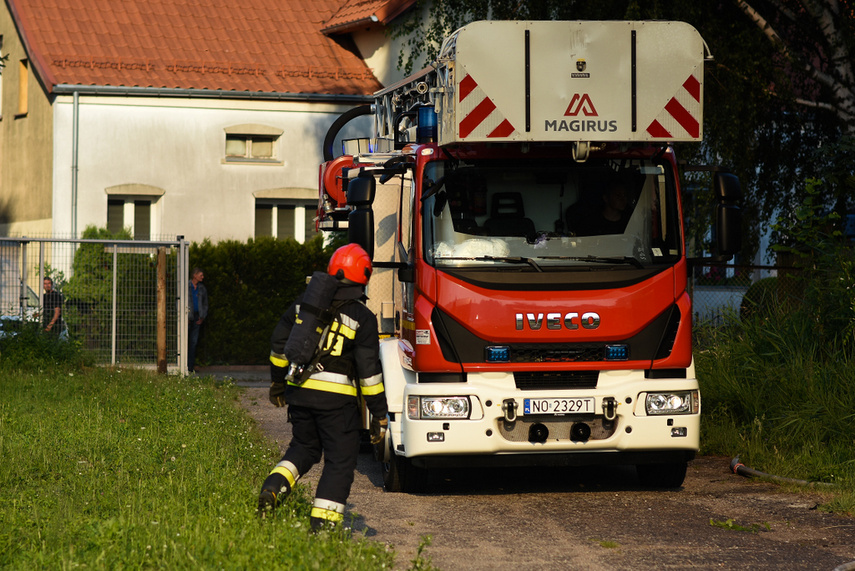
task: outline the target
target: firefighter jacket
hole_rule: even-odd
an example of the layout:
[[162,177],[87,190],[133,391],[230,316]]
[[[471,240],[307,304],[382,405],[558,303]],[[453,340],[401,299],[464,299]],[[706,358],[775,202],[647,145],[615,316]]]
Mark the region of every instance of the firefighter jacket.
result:
[[[323,346],[324,353],[319,362],[320,367],[303,384],[287,383],[285,398],[287,404],[325,410],[332,410],[348,404],[361,393],[371,414],[384,419],[388,413],[379,358],[379,338],[376,317],[363,303],[364,291],[361,285],[341,285],[334,295],[334,303],[340,304]],[[302,294],[283,315],[275,328],[271,340],[271,376],[274,383],[284,383],[289,363],[283,350],[299,313]]]

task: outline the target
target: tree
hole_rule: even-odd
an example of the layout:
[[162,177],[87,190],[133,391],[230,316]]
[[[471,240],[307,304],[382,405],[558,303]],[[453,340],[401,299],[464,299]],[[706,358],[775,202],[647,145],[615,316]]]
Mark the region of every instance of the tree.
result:
[[[855,205],[852,201],[855,194],[855,168],[851,159],[855,141],[855,3],[849,0],[735,0],[739,8],[774,50],[771,62],[779,71],[779,82],[768,87],[774,105],[778,100],[791,116],[805,117],[803,122],[782,122],[777,134],[787,136],[785,129],[792,125],[815,133],[807,148],[797,154],[805,167],[803,180],[815,178],[825,181],[820,201],[826,209],[833,209],[841,217]],[[794,212],[807,197],[808,186],[795,181],[795,192],[787,192],[787,187],[777,187],[782,200],[767,200],[763,214],[771,217],[776,206],[783,213]],[[782,181],[790,183],[789,177],[782,177]],[[789,131],[796,139],[795,129]],[[778,172],[787,173],[784,166]],[[766,180],[774,188],[773,180]]]
[[[823,180],[821,203],[841,213],[854,207],[855,163],[850,159],[855,142],[855,80],[852,75],[855,56],[855,0],[720,0],[701,2],[678,0],[604,0],[596,2],[572,0],[419,0],[414,10],[392,32],[393,37],[408,37],[408,44],[399,57],[399,66],[407,72],[434,59],[442,39],[465,23],[480,19],[669,19],[689,22],[699,30],[714,57],[705,74],[704,143],[678,145],[680,157],[694,163],[721,164],[738,175],[743,184],[746,227],[745,254],[751,255],[758,248],[759,237],[781,213],[792,212],[805,199],[805,181],[811,177]],[[711,210],[702,204],[695,211],[704,218],[693,222],[698,227],[709,227]],[[426,9],[429,17],[421,18]]]
[[802,73],[807,80],[802,89],[796,89],[795,103],[809,107],[824,109],[836,117],[841,123],[841,130],[848,135],[855,135],[855,74],[853,70],[855,51],[855,8],[846,0],[793,0],[782,2],[763,0],[751,3],[739,0],[738,6],[762,32],[787,64],[792,66],[792,77],[797,80]]

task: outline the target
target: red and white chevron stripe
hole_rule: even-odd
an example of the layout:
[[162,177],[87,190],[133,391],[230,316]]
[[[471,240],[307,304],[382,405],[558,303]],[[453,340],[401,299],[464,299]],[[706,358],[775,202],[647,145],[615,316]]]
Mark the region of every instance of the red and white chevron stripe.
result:
[[660,113],[651,123],[646,130],[648,134],[655,138],[700,138],[700,124],[699,119],[701,107],[701,85],[699,79],[693,74],[683,83],[682,88],[671,99]]
[[515,129],[499,110],[493,102],[476,83],[472,76],[467,74],[461,81],[459,85],[458,116],[462,117],[458,125],[458,134],[460,139],[473,138],[490,138],[507,137],[514,133]]

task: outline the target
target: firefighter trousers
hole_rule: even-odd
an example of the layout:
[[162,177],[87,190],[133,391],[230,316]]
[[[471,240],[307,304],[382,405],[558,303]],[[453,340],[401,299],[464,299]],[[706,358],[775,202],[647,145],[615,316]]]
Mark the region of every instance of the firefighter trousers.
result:
[[324,410],[288,405],[288,417],[292,427],[292,439],[280,463],[287,462],[295,467],[299,475],[304,474],[323,457],[324,464],[321,476],[318,482],[311,517],[312,527],[317,528],[326,522],[335,523],[342,521],[346,502],[352,485],[360,447],[360,415],[356,399],[351,403],[338,409]]

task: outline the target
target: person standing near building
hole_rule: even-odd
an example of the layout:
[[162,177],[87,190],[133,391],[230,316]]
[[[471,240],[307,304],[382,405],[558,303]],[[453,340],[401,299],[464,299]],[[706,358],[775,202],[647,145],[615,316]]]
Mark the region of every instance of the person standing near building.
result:
[[[331,305],[332,320],[316,366],[312,366],[305,381],[289,376],[289,361],[283,352],[300,314],[306,318],[301,307],[306,291],[288,309],[277,324],[271,339],[271,376],[270,401],[277,407],[288,405],[288,420],[292,426],[292,439],[283,457],[264,481],[258,500],[258,514],[265,517],[284,501],[300,477],[323,458],[324,466],[318,482],[310,519],[312,531],[334,526],[343,520],[346,501],[350,492],[359,453],[361,418],[357,396],[360,392],[372,416],[371,427],[372,443],[379,443],[385,435],[388,411],[379,359],[379,338],[376,317],[364,304],[366,287],[372,272],[371,258],[359,245],[350,244],[337,249],[329,261],[328,273],[338,280]],[[311,313],[318,313],[331,308],[312,308]]]
[[42,319],[44,331],[58,336],[61,332],[62,328],[62,295],[53,288],[53,280],[49,277],[45,277],[43,283],[44,293]]
[[188,357],[187,362],[188,372],[195,373],[195,367],[196,347],[198,342],[199,334],[202,325],[207,316],[208,310],[208,297],[206,289],[202,282],[204,279],[204,272],[197,267],[192,270],[189,285],[189,313],[188,336]]

